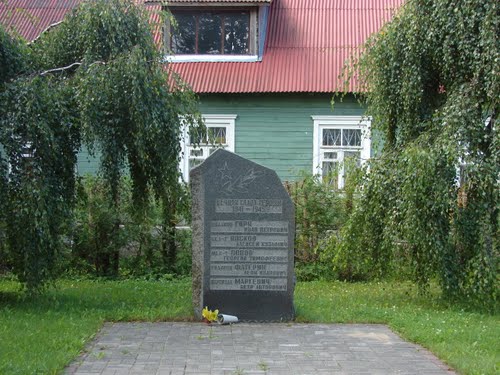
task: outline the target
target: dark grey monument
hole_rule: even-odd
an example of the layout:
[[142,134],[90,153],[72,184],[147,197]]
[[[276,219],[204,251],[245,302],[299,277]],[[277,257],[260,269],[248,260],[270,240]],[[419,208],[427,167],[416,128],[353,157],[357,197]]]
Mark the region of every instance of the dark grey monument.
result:
[[294,208],[291,200],[275,172],[223,149],[217,151],[190,172],[192,199],[193,261],[193,302],[196,315],[201,318],[201,310],[206,306],[212,310],[218,309],[222,313],[236,316],[243,321],[288,321],[294,318],[293,296],[294,292]]

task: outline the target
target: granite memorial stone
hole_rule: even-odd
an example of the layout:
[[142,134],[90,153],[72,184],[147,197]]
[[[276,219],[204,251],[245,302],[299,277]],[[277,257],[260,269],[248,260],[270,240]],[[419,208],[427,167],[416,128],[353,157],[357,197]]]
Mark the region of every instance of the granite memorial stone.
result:
[[275,172],[230,152],[220,149],[215,152],[200,165],[190,171],[192,198],[193,262],[193,302],[196,315],[200,318],[203,307],[207,306],[212,310],[218,309],[222,313],[237,316],[240,321],[288,321],[294,318],[293,296],[294,292],[294,208],[291,200]]

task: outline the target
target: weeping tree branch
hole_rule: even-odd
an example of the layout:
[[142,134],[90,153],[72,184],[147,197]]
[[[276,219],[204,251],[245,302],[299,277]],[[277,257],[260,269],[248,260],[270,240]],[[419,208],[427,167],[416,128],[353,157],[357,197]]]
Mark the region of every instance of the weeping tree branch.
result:
[[64,67],[56,68],[47,70],[40,73],[39,75],[42,76],[53,73],[62,72],[69,70],[77,66],[81,66],[83,64],[80,62],[76,62]]
[[[39,73],[40,76],[45,76],[45,75],[54,73],[63,72],[71,69],[75,67],[80,66],[84,63],[80,62],[75,62],[67,66],[51,69]],[[106,62],[100,61],[96,61],[92,63],[87,67],[90,67],[97,64],[106,65]]]
[[[46,76],[44,75],[55,73],[62,72],[73,69],[74,68],[83,65],[83,62],[75,62],[67,66],[50,69],[39,73],[40,76]],[[87,66],[90,68],[91,66],[99,64],[102,65],[106,65],[107,63],[103,61],[96,61]],[[147,60],[146,63],[151,63],[157,61],[155,60]]]
[[27,43],[27,45],[30,45],[36,42],[47,32],[54,28],[63,23],[63,21],[59,21],[51,24],[47,27],[34,39],[30,42]]

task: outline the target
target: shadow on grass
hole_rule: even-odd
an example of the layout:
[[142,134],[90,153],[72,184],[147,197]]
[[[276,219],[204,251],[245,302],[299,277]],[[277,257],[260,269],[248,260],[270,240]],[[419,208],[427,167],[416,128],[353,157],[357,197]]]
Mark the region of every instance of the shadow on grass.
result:
[[1,307],[11,305],[15,305],[19,302],[20,298],[20,294],[22,294],[22,292],[7,291],[0,291],[0,305]]

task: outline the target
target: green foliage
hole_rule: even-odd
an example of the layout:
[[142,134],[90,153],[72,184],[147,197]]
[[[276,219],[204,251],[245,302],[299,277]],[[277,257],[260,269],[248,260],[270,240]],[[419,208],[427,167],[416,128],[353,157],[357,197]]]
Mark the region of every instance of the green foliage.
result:
[[10,166],[7,180],[3,180],[6,194],[5,210],[8,250],[7,254],[16,274],[30,291],[35,291],[43,285],[43,281],[52,279],[65,225],[70,217],[73,198],[74,181],[73,176],[80,139],[71,109],[74,105],[71,94],[72,89],[68,84],[48,78],[37,77],[33,79],[19,79],[15,85],[9,85],[3,96],[4,111],[0,121],[0,142],[4,147]]
[[317,259],[317,254],[313,253],[319,243],[326,235],[327,231],[334,231],[339,229],[345,215],[345,210],[342,204],[342,199],[338,190],[334,189],[331,185],[325,184],[318,180],[315,176],[304,174],[303,179],[292,183],[287,183],[286,187],[294,203],[295,209],[296,238],[295,242],[296,254],[297,259],[304,262],[309,262]]
[[[392,259],[384,234],[384,230],[386,219],[386,208],[394,196],[389,182],[393,176],[389,169],[381,168],[381,174],[376,173],[377,164],[370,170],[371,185],[366,186],[362,192],[350,218],[342,229],[341,234],[342,241],[338,241],[330,246],[338,247],[334,260],[334,267],[338,273],[341,280],[360,280],[386,276]],[[366,185],[366,174],[360,185]],[[389,159],[388,165],[392,164]]]
[[[436,1],[432,0],[409,0],[390,23],[368,41],[364,55],[352,65],[350,74],[359,74],[375,129],[382,132],[386,141],[382,155],[371,162],[370,171],[363,183],[360,203],[344,230],[341,251],[344,264],[351,263],[354,272],[372,276],[372,270],[381,275],[402,260],[410,269],[415,280],[424,291],[431,277],[438,276],[448,298],[463,298],[483,304],[493,304],[497,296],[498,247],[499,139],[495,124],[500,108],[498,70],[500,55],[497,38],[499,26],[498,2],[491,0]],[[359,256],[360,252],[367,253],[367,257]]]
[[[109,199],[109,188],[101,179],[89,176],[79,181],[74,219],[76,223],[73,232],[73,239],[74,243],[72,251],[73,263],[75,269],[79,268],[83,271],[91,272],[98,276],[110,276],[119,265],[113,263],[118,261],[115,256],[122,247],[126,246],[130,239],[127,235],[129,225],[124,226],[125,221],[128,225],[125,209],[129,198],[123,188],[119,192],[120,205],[114,205]],[[121,181],[122,186],[125,181]]]
[[152,37],[152,29],[148,23],[149,15],[145,8],[136,6],[133,1],[123,0],[112,0],[106,1],[92,0],[84,2],[70,12],[61,24],[41,36],[31,47],[34,58],[33,64],[36,70],[42,70],[68,66],[76,62],[81,62],[88,66],[96,61],[109,62],[128,54],[135,49],[140,48],[147,60],[154,60],[159,56]]
[[26,52],[21,42],[9,35],[0,25],[0,93],[3,89],[4,85],[24,70],[27,65],[25,55]]
[[[9,80],[0,101],[1,124],[0,143],[5,146],[6,161],[0,153],[0,166],[7,174],[0,173],[0,186],[8,212],[12,217],[7,226],[8,252],[16,273],[31,291],[39,290],[55,271],[63,235],[72,236],[63,229],[74,202],[76,155],[83,141],[90,150],[97,148],[101,155],[101,175],[105,182],[92,197],[94,206],[89,207],[103,232],[94,235],[103,236],[102,252],[111,258],[111,271],[106,266],[97,273],[118,274],[120,237],[119,216],[124,209],[120,195],[120,184],[125,173],[130,176],[132,191],[130,199],[134,222],[145,222],[151,199],[155,199],[161,208],[162,258],[164,263],[174,264],[176,258],[175,227],[179,202],[185,202],[183,188],[179,183],[180,119],[195,132],[203,127],[196,109],[196,97],[165,65],[154,41],[148,14],[143,6],[138,6],[131,0],[93,0],[84,2],[67,16],[62,23],[46,32],[31,44],[20,47],[1,30],[2,80]],[[4,59],[12,62],[12,68],[4,69]],[[104,192],[109,207],[104,207]],[[14,64],[18,56],[23,57],[18,64]],[[25,158],[27,145],[30,156]],[[89,231],[81,236],[91,236]],[[12,167],[7,170],[6,162]]]
[[[129,32],[128,38],[119,39],[118,45],[104,46],[101,51],[90,46],[81,56],[88,64],[84,74],[78,74],[78,97],[85,140],[89,148],[98,147],[101,157],[101,169],[103,177],[110,187],[110,199],[118,205],[118,182],[126,166],[132,180],[132,200],[138,216],[146,214],[150,194],[154,194],[162,208],[162,219],[161,228],[163,263],[174,267],[176,257],[175,230],[178,202],[183,202],[184,188],[179,184],[180,118],[189,126],[196,128],[199,123],[194,95],[165,69],[159,52],[153,42],[150,30],[146,28],[147,20],[138,8],[126,2],[112,1],[110,10],[105,12],[105,18],[110,17],[107,26],[99,19],[99,37],[108,40],[111,33],[124,34]],[[74,19],[92,17],[102,13],[99,7],[108,7],[108,5],[99,4],[88,9],[83,8],[69,19],[68,24],[77,23],[75,27],[85,40],[95,31],[84,22],[80,23]],[[140,24],[149,32],[138,32],[133,28],[129,28],[129,23]],[[124,20],[123,11],[130,20]]]
[[7,259],[6,236],[6,231],[7,215],[6,217],[7,209],[7,181],[6,177],[7,173],[7,165],[3,160],[1,156],[1,147],[0,149],[0,272],[2,272],[2,269],[7,266]]
[[295,225],[296,229],[295,242],[296,273],[299,280],[307,281],[318,279],[333,279],[339,276],[333,270],[333,262],[336,251],[338,233],[351,213],[356,197],[355,187],[362,173],[362,169],[354,165],[345,165],[347,178],[344,189],[340,190],[325,182],[336,179],[336,170],[322,182],[317,176],[303,174],[303,180],[285,184],[285,186],[294,203],[295,211]]
[[[164,277],[166,274],[182,276],[189,275],[191,266],[191,232],[187,230],[175,230],[173,239],[176,250],[174,259],[164,258],[162,248],[163,231],[162,222],[162,207],[159,201],[151,197],[141,215],[137,215],[132,200],[132,189],[130,177],[122,177],[119,186],[119,204],[115,205],[109,199],[109,187],[101,177],[87,176],[79,179],[72,237],[71,259],[66,267],[69,274],[77,274],[99,276],[118,276],[117,269],[120,276],[133,277],[146,277],[156,279]],[[174,227],[185,218],[178,215],[173,222]],[[182,212],[182,207],[175,207],[176,212]],[[181,205],[183,200],[176,202]],[[119,259],[115,256],[119,253]]]
[[[10,36],[0,25],[0,96],[5,89],[5,85],[17,75],[25,69],[26,62],[25,55],[25,51],[20,41]],[[8,166],[2,146],[0,141],[0,269],[7,265],[6,235],[7,213],[7,178]],[[3,114],[0,106],[0,117],[3,117]],[[3,128],[0,125],[0,134]]]
[[191,276],[192,266],[192,233],[190,229],[182,229],[178,230],[176,238],[179,251],[178,251],[176,260],[175,269],[176,274],[180,276]]

